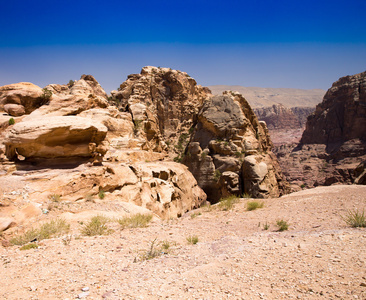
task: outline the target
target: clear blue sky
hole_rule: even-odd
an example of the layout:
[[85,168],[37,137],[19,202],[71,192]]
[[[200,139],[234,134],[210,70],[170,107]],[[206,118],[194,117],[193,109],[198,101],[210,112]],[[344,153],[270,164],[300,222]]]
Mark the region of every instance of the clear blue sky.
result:
[[71,79],[79,79],[82,74],[92,74],[108,92],[116,88],[132,73],[139,73],[143,66],[152,65],[182,70],[194,77],[200,85],[211,85],[220,84],[264,87],[315,88],[328,89],[335,80],[342,76],[358,73],[366,70],[366,0],[330,1],[325,0],[307,1],[284,0],[220,1],[209,0],[181,1],[166,0],[134,1],[71,1],[67,0],[59,1],[8,1],[0,0],[1,15],[0,20],[0,85],[23,81],[32,82],[43,87],[49,83],[66,83]]

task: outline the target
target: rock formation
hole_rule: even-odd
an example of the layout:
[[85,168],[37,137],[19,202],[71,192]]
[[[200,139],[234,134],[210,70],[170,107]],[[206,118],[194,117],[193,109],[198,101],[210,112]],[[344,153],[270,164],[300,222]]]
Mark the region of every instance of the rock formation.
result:
[[22,83],[12,84],[0,87],[0,110],[4,110],[12,116],[17,116],[30,113],[45,103],[44,91],[39,87],[31,83],[21,82]]
[[366,160],[366,72],[350,76],[342,77],[332,85],[324,97],[323,102],[318,105],[314,113],[308,117],[307,124],[299,145],[281,147],[276,150],[286,178],[298,186],[309,187],[320,185],[328,185],[336,183],[344,183],[363,182],[358,172],[360,163]]
[[[89,75],[83,75],[80,80],[67,85],[51,84],[42,89],[31,84],[17,84],[1,88],[4,114],[1,119],[2,124],[0,133],[2,138],[0,149],[1,168],[0,193],[3,198],[2,203],[8,208],[0,211],[1,225],[4,229],[13,224],[20,225],[31,222],[36,218],[42,218],[42,212],[48,212],[52,195],[57,195],[61,200],[60,206],[64,207],[64,203],[73,206],[85,203],[85,209],[93,203],[98,203],[98,195],[102,190],[105,195],[103,212],[112,203],[129,203],[130,214],[137,210],[130,207],[142,207],[164,219],[178,217],[206,201],[206,195],[198,185],[193,176],[184,165],[168,161],[160,162],[169,155],[161,149],[157,152],[146,151],[150,131],[146,129],[151,119],[157,122],[158,117],[149,111],[145,114],[144,127],[136,131],[137,116],[130,112],[134,110],[119,111],[116,106],[108,104],[108,96],[93,77]],[[187,110],[180,114],[178,102],[187,96],[185,109],[197,99],[183,93],[196,89],[194,80],[185,75],[180,75],[186,86],[180,90],[172,85],[169,89],[173,90],[170,100],[174,111],[179,121],[185,122]],[[10,105],[24,107],[24,114],[10,113]],[[24,214],[18,208],[28,204],[32,207],[30,214]],[[162,137],[159,126],[164,129],[168,127],[162,123],[157,127],[155,139]],[[167,114],[164,120],[169,124],[169,116],[175,115],[166,108]],[[33,90],[40,91],[30,101],[28,96],[34,94]],[[10,100],[12,95],[17,95],[17,102]],[[9,122],[10,116],[14,116],[15,124]],[[159,105],[159,101],[153,98],[154,104]],[[44,93],[47,101],[42,102]],[[181,82],[176,82],[177,87]]]
[[265,121],[269,130],[278,129],[295,129],[304,127],[308,116],[315,110],[315,108],[309,107],[295,107],[289,108],[281,104],[277,104],[270,107],[256,108],[255,107],[254,111],[257,116],[259,120]]
[[166,150],[167,144],[177,145],[182,134],[187,134],[204,100],[210,95],[210,91],[206,88],[197,85],[195,80],[186,73],[179,71],[166,68],[144,67],[140,74],[135,74],[129,75],[127,80],[121,84],[118,91],[111,91],[112,99],[118,106],[120,110],[130,112],[135,126],[135,131],[139,133],[140,138],[144,141],[143,149],[160,152]]
[[204,102],[203,106],[198,115],[197,122],[183,160],[195,177],[199,184],[213,201],[217,201],[221,197],[230,194],[238,194],[246,193],[254,197],[266,197],[270,196],[277,197],[286,192],[286,184],[278,167],[276,158],[270,150],[272,146],[265,123],[258,120],[248,103],[241,94],[233,92],[225,92],[223,96],[216,96]]
[[[109,97],[92,75],[83,75],[80,80],[65,85],[51,84],[42,89],[31,84],[16,84],[0,88],[1,110],[5,111],[0,117],[0,193],[7,208],[0,210],[1,226],[5,228],[44,218],[49,214],[84,210],[105,212],[112,207],[124,214],[147,210],[164,219],[178,217],[208,200],[214,203],[223,195],[247,193],[254,197],[276,197],[286,192],[286,183],[283,179],[276,159],[271,150],[272,145],[265,123],[258,120],[248,103],[240,94],[231,92],[213,98],[209,90],[198,85],[187,73],[166,68],[144,67],[140,74],[130,75],[117,91],[113,91]],[[54,204],[54,197],[61,203]]]

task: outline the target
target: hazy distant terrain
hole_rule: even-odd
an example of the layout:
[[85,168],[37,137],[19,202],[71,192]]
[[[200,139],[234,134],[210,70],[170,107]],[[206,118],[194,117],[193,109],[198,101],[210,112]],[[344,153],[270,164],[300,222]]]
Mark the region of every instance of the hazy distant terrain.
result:
[[281,103],[288,107],[314,107],[321,102],[324,95],[326,91],[321,89],[313,89],[309,90],[286,88],[271,88],[249,87],[225,85],[215,85],[213,86],[208,86],[211,90],[213,94],[221,94],[223,91],[228,90],[237,91],[242,94],[249,102],[252,108],[266,107]]

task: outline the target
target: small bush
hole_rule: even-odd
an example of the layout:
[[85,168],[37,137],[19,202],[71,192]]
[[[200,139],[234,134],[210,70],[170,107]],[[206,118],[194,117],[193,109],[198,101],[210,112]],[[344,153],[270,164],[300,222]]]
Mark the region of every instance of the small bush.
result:
[[288,230],[289,225],[288,224],[287,222],[281,219],[282,220],[277,220],[277,222],[276,223],[279,228],[278,227],[278,231],[284,231]]
[[135,120],[133,121],[134,123],[134,134],[136,135],[142,127],[143,123],[143,120]]
[[191,214],[191,219],[193,219],[202,214],[200,213],[202,212],[197,212],[199,213],[195,213]]
[[162,249],[157,248],[155,243],[157,239],[155,238],[151,243],[150,248],[141,256],[141,260],[149,260],[154,258],[163,254],[164,253],[160,250]]
[[50,99],[52,95],[52,91],[47,89],[48,88],[44,88],[42,89],[43,93],[41,96],[41,98],[45,100],[49,100]]
[[192,236],[188,236],[186,239],[188,243],[193,245],[197,244],[199,240],[198,237],[199,236],[193,235]]
[[161,245],[161,249],[165,251],[165,253],[167,253],[170,247],[170,242],[165,240],[166,241],[163,241]]
[[23,245],[20,249],[20,250],[24,250],[37,249],[38,247],[39,246],[35,243],[28,243],[30,244]]
[[114,231],[105,224],[109,221],[109,219],[103,216],[99,215],[92,217],[90,221],[84,225],[81,229],[81,234],[87,236],[106,235],[110,234]]
[[39,231],[39,240],[48,239],[54,237],[58,237],[64,234],[69,232],[70,226],[64,219],[56,219],[42,225]]
[[61,200],[61,195],[57,194],[51,194],[49,197],[49,199],[53,202],[60,202]]
[[270,226],[267,222],[263,225],[263,230],[268,230]]
[[105,194],[104,190],[100,190],[98,194],[98,196],[100,199],[104,199],[105,198]]
[[247,210],[250,211],[254,210],[258,208],[263,208],[264,204],[263,202],[255,201],[249,201],[251,202],[247,202]]
[[31,242],[31,241],[36,240],[39,236],[39,231],[36,229],[32,229],[25,232],[21,235],[19,235],[10,239],[10,243],[14,245],[20,245],[18,246],[24,245]]
[[218,206],[220,210],[227,211],[231,210],[234,206],[235,203],[239,202],[239,199],[234,195],[233,195],[220,199]]
[[71,80],[70,79],[68,83],[69,87],[72,87],[75,83],[75,81]]
[[9,125],[14,125],[15,123],[15,122],[14,118],[10,118],[8,122]]
[[353,210],[355,211],[348,211],[347,215],[343,217],[343,220],[350,226],[355,228],[358,227],[366,227],[365,213],[364,210],[361,212],[357,210]]
[[213,177],[215,181],[218,181],[220,179],[221,175],[221,174],[220,170],[216,169],[214,173],[214,176]]
[[127,228],[138,228],[147,227],[147,224],[151,221],[153,216],[151,215],[141,214],[137,214],[130,217],[125,217],[121,219],[118,220],[118,222],[121,226],[122,229]]
[[38,241],[55,237],[58,237],[68,232],[71,226],[63,219],[56,219],[44,224],[38,229],[32,229],[27,231],[23,234],[15,237],[9,241],[14,245],[23,245],[36,240]]

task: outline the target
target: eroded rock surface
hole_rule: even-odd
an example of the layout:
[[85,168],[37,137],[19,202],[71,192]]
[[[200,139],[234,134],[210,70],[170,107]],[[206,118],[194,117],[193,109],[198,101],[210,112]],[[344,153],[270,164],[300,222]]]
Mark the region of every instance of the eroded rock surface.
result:
[[317,106],[315,112],[309,116],[300,144],[296,145],[279,147],[276,151],[286,178],[293,183],[295,190],[301,187],[312,187],[320,185],[329,185],[338,183],[362,183],[363,179],[356,179],[361,175],[355,170],[366,158],[366,72],[350,76],[343,77],[336,81],[327,92],[322,103]]
[[195,177],[199,184],[213,201],[217,201],[221,197],[231,193],[239,195],[245,193],[258,197],[278,196],[286,192],[286,184],[282,177],[276,158],[271,151],[272,146],[265,123],[259,121],[247,102],[241,94],[233,92],[227,92],[222,96],[216,96],[204,102],[203,106],[198,115],[197,122],[183,160]]

